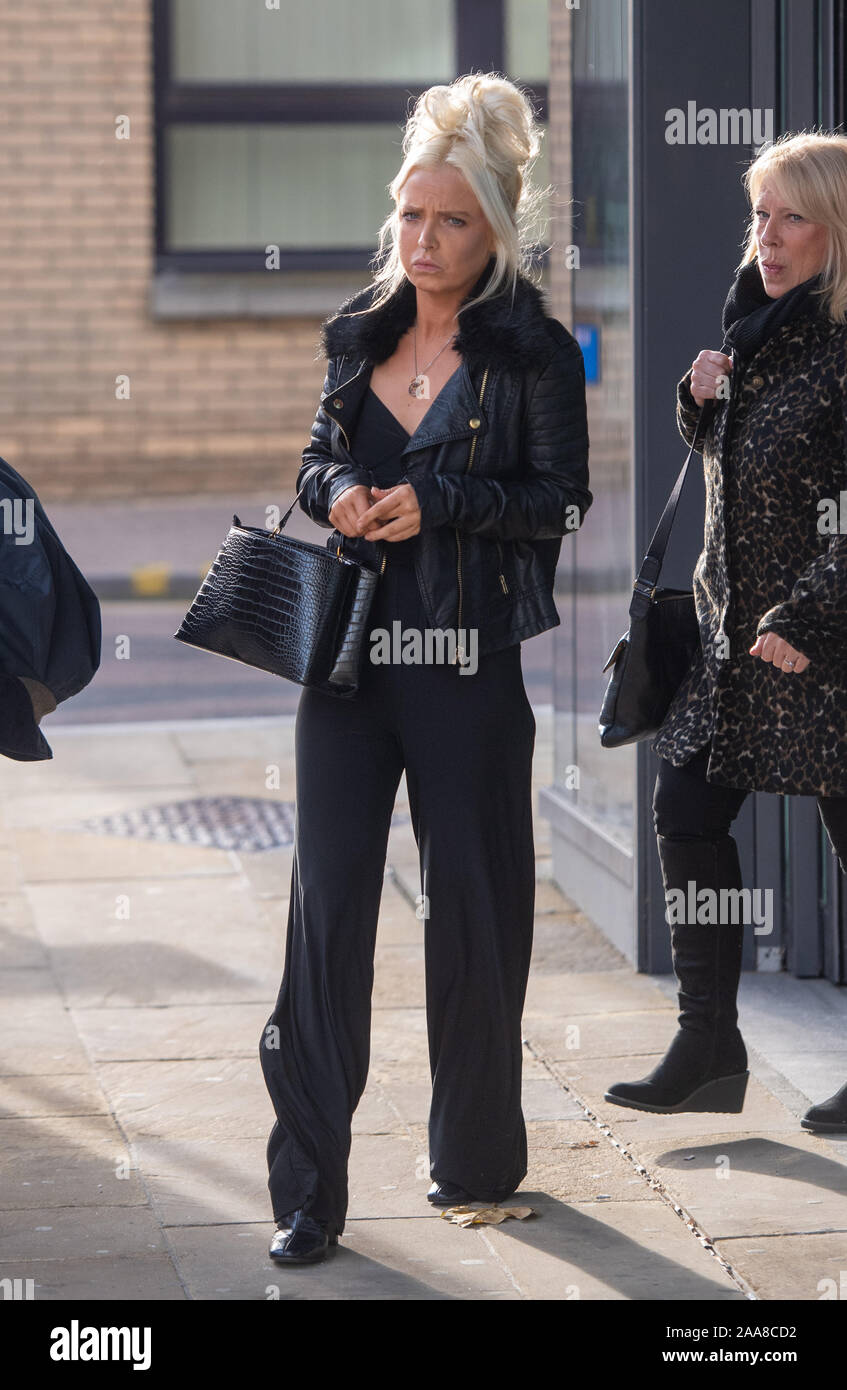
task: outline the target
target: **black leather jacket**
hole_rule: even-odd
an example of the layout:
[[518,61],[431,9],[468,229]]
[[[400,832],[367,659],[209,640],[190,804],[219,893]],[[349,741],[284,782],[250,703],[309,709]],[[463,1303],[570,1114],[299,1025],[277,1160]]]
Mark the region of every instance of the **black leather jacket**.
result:
[[[578,528],[592,500],[588,485],[588,441],[583,358],[575,339],[558,321],[548,316],[541,291],[519,274],[513,304],[509,289],[460,315],[456,349],[464,359],[437,397],[403,452],[407,465],[402,478],[414,488],[422,514],[415,567],[423,604],[432,629],[477,629],[478,655],[515,644],[560,623],[552,591],[563,536]],[[355,423],[374,365],[389,358],[417,312],[415,287],[406,279],[390,301],[372,314],[352,319],[348,311],[364,308],[373,298],[371,286],[348,299],[320,331],[328,366],[319,405],[298,476],[301,508],[321,526],[330,526],[328,515],[337,497],[350,485],[376,482],[365,463],[351,454]],[[349,538],[334,529],[326,545],[381,569],[391,562],[391,542]],[[468,298],[480,292],[494,263],[492,258]]]

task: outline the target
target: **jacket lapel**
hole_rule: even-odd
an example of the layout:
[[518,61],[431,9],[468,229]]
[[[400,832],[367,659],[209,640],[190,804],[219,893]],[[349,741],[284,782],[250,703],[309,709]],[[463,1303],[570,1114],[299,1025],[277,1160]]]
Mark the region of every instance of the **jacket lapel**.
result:
[[[524,275],[518,274],[513,295],[509,284],[496,295],[460,315],[456,347],[463,358],[459,368],[437,395],[423,420],[402,451],[403,457],[444,442],[485,435],[488,425],[485,409],[480,407],[474,379],[480,380],[485,368],[521,373],[534,366],[545,366],[556,345],[546,323],[549,312],[544,292]],[[375,297],[372,284],[350,297],[321,327],[321,344],[325,357],[338,359],[338,383],[334,391],[322,394],[321,406],[348,434],[369,384],[373,366],[388,359],[415,318],[418,292],[406,277],[389,300],[371,313],[360,313]],[[492,256],[467,297],[473,299],[482,291],[495,265]]]
[[[487,426],[486,417],[479,404],[469,371],[467,361],[463,360],[433,401],[417,429],[401,451],[401,457],[444,442],[485,434]],[[373,363],[363,360],[351,367],[351,374],[342,372],[342,379],[335,391],[321,394],[321,404],[328,415],[346,430],[356,419],[371,378]],[[478,424],[472,426],[470,420],[478,420]]]

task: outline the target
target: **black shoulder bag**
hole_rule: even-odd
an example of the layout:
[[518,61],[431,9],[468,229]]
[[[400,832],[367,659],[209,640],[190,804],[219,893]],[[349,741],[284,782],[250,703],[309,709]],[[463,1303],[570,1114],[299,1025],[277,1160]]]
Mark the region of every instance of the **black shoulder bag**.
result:
[[614,667],[605,694],[599,720],[601,745],[610,749],[653,736],[658,731],[701,643],[692,591],[658,587],[658,581],[684,483],[706,414],[705,405],[701,410],[691,447],[667,502],[635,580],[629,611],[630,627],[615,646],[603,670]]

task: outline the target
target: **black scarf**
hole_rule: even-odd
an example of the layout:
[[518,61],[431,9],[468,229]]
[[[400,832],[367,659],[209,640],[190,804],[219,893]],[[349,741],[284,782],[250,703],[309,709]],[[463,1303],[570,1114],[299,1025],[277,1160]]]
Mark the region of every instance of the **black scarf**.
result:
[[817,274],[773,299],[766,292],[757,260],[747,264],[740,270],[729,292],[724,306],[722,320],[724,342],[721,351],[728,355],[733,351],[741,358],[750,357],[785,323],[796,317],[819,314],[820,310],[820,297],[812,293],[822,285],[822,274]]

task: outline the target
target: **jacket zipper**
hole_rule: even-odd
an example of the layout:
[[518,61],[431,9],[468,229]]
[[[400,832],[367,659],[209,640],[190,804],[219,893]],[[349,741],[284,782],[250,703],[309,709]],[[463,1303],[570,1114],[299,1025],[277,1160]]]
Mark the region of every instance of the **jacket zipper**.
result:
[[499,578],[504,595],[509,592],[503,573],[503,559],[502,544],[498,538],[497,543],[500,569]]
[[[462,630],[462,618],[463,596],[462,564],[461,541],[457,527],[455,533],[457,548],[458,611],[457,636]],[[471,470],[474,458],[478,436],[475,434],[472,441],[468,462],[465,470],[466,474]],[[486,365],[482,380],[479,398],[479,405],[481,410],[489,369]],[[457,645],[455,664],[464,664],[465,653],[463,647]]]

